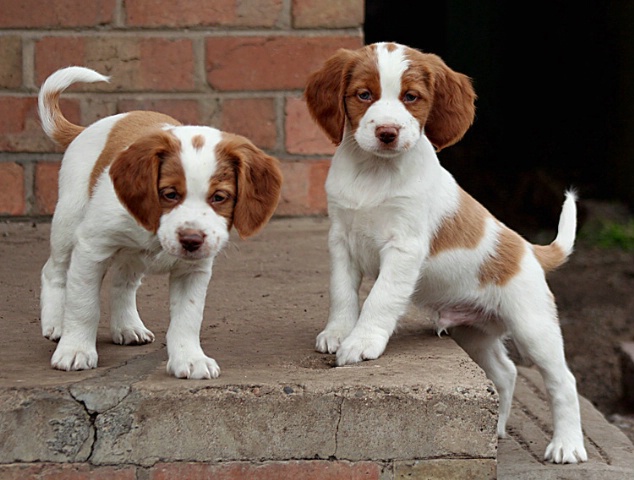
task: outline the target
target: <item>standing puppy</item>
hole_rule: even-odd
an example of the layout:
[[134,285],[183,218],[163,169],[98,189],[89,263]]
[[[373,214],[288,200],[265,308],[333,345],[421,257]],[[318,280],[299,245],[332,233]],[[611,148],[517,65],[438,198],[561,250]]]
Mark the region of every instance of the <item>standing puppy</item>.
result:
[[41,315],[43,336],[59,342],[51,361],[53,367],[64,370],[90,369],[97,366],[96,336],[100,314],[99,297],[102,280],[109,265],[113,273],[110,327],[113,341],[119,344],[142,344],[152,342],[155,336],[143,325],[136,308],[136,291],[145,272],[170,272],[170,324],[167,332],[168,372],[175,376],[198,379],[218,377],[219,366],[203,353],[199,337],[207,288],[211,277],[213,260],[228,240],[230,228],[234,225],[241,237],[253,235],[268,222],[278,203],[282,179],[277,160],[261,151],[245,138],[202,126],[184,126],[169,116],[152,112],[131,112],[104,118],[86,128],[69,123],[59,110],[59,94],[72,83],[107,81],[106,77],[83,67],[70,67],[56,72],[47,79],[39,93],[39,112],[44,130],[49,137],[66,149],[59,176],[59,200],[52,220],[50,257],[42,270]]
[[[516,368],[507,355],[502,339],[509,333],[520,350],[539,367],[549,394],[555,431],[544,458],[557,463],[574,463],[586,460],[575,380],[565,362],[563,343],[554,300],[545,280],[545,273],[564,263],[573,248],[576,225],[575,195],[567,192],[556,240],[548,246],[532,245],[496,219],[458,185],[450,173],[441,166],[435,152],[460,140],[473,121],[475,95],[469,78],[448,68],[439,57],[393,43],[377,43],[354,51],[340,50],[308,79],[305,97],[312,116],[337,146],[326,184],[331,225],[329,240],[331,258],[330,313],[326,328],[317,336],[317,351],[337,354],[338,366],[380,357],[410,301],[436,310],[438,331],[446,330],[486,372],[496,386],[501,400],[497,435],[504,436],[515,384]],[[364,274],[377,279],[360,311],[358,292]]]

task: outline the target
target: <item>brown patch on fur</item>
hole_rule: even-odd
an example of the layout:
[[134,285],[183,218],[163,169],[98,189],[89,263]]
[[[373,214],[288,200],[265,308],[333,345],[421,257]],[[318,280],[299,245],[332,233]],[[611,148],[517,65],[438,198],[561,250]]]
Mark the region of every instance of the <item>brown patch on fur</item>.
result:
[[556,243],[552,243],[546,246],[540,245],[533,245],[533,251],[538,261],[546,273],[554,270],[566,262],[568,258],[560,246]]
[[114,124],[108,135],[105,146],[100,155],[92,170],[89,185],[89,194],[92,195],[95,184],[103,172],[125,148],[144,136],[159,130],[164,124],[175,125],[180,125],[180,122],[166,115],[157,112],[139,111],[133,111],[124,116],[123,118]]
[[204,136],[200,135],[195,135],[192,139],[192,145],[194,149],[198,150],[202,149],[205,143],[205,139]]
[[154,233],[158,230],[161,216],[166,209],[172,208],[177,204],[167,204],[159,195],[159,186],[175,185],[182,190],[185,195],[184,187],[185,178],[179,155],[181,148],[180,141],[167,131],[156,130],[139,138],[127,148],[120,152],[112,164],[109,172],[118,198],[140,225]]
[[432,240],[430,247],[430,256],[435,256],[443,251],[460,248],[467,249],[475,249],[484,235],[485,231],[485,220],[491,216],[487,210],[465,191],[461,189],[459,191],[460,198],[458,208],[454,215],[445,219]]
[[44,101],[51,113],[52,119],[54,123],[54,131],[52,134],[52,139],[61,147],[65,148],[86,128],[70,123],[63,115],[60,108],[59,101],[61,91],[50,92],[44,96]]
[[235,180],[237,191],[233,213],[233,224],[242,238],[248,237],[258,232],[268,221],[273,214],[279,201],[282,181],[282,176],[278,160],[268,155],[256,147],[247,139],[238,135],[223,133],[222,139],[216,147],[216,157],[221,169],[214,178],[224,173],[225,177],[220,183],[229,181],[225,165],[231,165],[234,170]]
[[520,271],[520,262],[526,250],[526,243],[520,235],[506,227],[502,225],[502,229],[498,236],[498,243],[495,253],[490,257],[480,266],[479,277],[480,285],[493,284],[500,286],[504,285],[514,276]]
[[[411,77],[420,78],[416,83],[426,85],[427,92],[421,92],[421,98],[426,99],[425,105],[429,102],[431,96],[431,111],[424,113],[425,134],[438,151],[459,141],[473,122],[475,114],[475,102],[476,96],[470,78],[449,68],[438,55],[424,53],[408,47],[405,54],[410,61],[410,66],[404,75],[404,87]],[[417,118],[421,119],[420,113],[413,113]]]
[[[233,163],[228,156],[224,155],[217,158],[217,168],[209,183],[208,197],[212,207],[217,214],[227,219],[227,223],[229,230],[233,225],[235,208],[238,188],[236,174],[236,169]],[[227,200],[219,204],[215,204],[211,202],[216,192],[222,192],[228,196]]]

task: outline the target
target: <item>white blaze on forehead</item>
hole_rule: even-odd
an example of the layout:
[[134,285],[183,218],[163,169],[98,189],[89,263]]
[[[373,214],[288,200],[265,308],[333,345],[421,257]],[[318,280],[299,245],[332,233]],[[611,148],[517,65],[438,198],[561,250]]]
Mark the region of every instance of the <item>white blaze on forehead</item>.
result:
[[381,89],[381,99],[397,99],[400,97],[402,76],[409,66],[409,61],[405,55],[404,47],[400,45],[390,51],[387,43],[379,43],[376,50]]
[[[181,155],[183,169],[185,174],[187,189],[187,199],[206,199],[208,192],[210,179],[217,169],[217,161],[215,151],[216,144],[221,140],[221,132],[215,129],[209,127],[191,126],[181,126],[171,131],[180,141],[182,150]],[[192,142],[192,138],[196,136],[203,136],[204,142],[200,148],[196,148],[195,144],[200,146],[198,142]]]

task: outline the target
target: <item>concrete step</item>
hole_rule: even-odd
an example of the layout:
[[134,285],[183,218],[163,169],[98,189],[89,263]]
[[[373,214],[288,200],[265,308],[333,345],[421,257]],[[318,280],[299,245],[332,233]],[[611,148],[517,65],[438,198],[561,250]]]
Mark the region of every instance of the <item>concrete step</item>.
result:
[[110,479],[208,478],[223,475],[227,478],[372,478],[385,480],[400,478],[618,478],[611,475],[634,473],[632,445],[586,401],[581,406],[591,460],[582,466],[554,466],[541,463],[550,422],[539,378],[522,368],[508,440],[496,441],[497,395],[481,371],[449,337],[438,338],[421,316],[406,318],[381,359],[349,367],[333,368],[333,356],[313,352],[314,339],[327,318],[328,258],[326,247],[327,221],[322,219],[289,219],[273,221],[260,236],[245,242],[235,239],[232,247],[217,261],[208,296],[201,338],[204,350],[221,364],[221,377],[210,381],[186,381],[169,377],[165,372],[166,355],[164,341],[168,315],[167,278],[149,277],[139,292],[138,306],[147,326],[156,333],[157,342],[142,346],[119,346],[111,344],[106,321],[107,301],[103,302],[104,319],[98,333],[99,368],[88,372],[58,372],[48,366],[55,345],[41,337],[38,316],[39,272],[48,254],[48,225],[0,224],[0,281],[2,334],[0,345],[0,479],[26,479],[73,474],[75,479],[101,475]]

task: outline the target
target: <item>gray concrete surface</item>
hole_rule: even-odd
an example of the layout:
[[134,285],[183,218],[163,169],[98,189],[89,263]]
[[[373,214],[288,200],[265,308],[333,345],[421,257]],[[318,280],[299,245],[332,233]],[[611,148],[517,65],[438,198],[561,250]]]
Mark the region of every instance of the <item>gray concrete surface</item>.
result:
[[119,346],[111,344],[107,322],[107,290],[103,295],[102,319],[98,338],[99,368],[76,373],[52,370],[49,363],[55,344],[41,337],[39,321],[39,272],[48,255],[48,223],[0,223],[0,452],[0,463],[27,462],[87,462],[94,465],[115,464],[153,465],[158,461],[205,461],[313,459],[366,460],[389,462],[412,478],[421,478],[430,468],[445,469],[443,460],[472,459],[475,471],[492,471],[497,458],[497,478],[634,478],[634,445],[583,398],[582,413],[590,462],[579,466],[552,466],[541,461],[550,430],[550,415],[538,374],[522,367],[508,438],[496,442],[497,395],[481,371],[448,336],[437,338],[423,312],[411,311],[379,360],[342,368],[333,368],[333,357],[313,351],[314,339],[326,321],[328,297],[327,219],[274,219],[258,237],[244,241],[235,238],[217,261],[208,294],[201,338],[206,353],[217,360],[222,371],[219,379],[203,381],[180,380],[167,376],[164,338],[168,321],[167,276],[148,276],[139,292],[138,304],[142,318],[156,336],[156,343],[142,346]]

